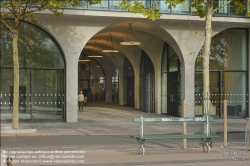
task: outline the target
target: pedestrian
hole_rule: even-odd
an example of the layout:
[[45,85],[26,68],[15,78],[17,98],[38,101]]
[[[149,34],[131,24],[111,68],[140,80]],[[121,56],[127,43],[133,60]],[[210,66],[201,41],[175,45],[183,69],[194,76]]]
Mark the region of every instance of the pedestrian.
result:
[[80,91],[80,93],[78,95],[78,103],[79,111],[82,111],[83,113],[83,108],[84,96],[82,91]]
[[84,99],[84,105],[86,105],[87,101],[87,99],[89,91],[88,89],[85,85],[82,90],[83,91]]

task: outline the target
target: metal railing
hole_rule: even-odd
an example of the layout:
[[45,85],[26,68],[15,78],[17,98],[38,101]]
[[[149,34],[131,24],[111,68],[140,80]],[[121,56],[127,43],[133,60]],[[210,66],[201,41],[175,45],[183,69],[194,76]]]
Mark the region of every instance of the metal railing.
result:
[[[159,0],[161,1],[157,2],[154,0],[137,0],[140,2],[145,6],[151,7],[156,5],[156,2],[160,9],[160,13],[165,14],[176,14],[191,15],[195,15],[192,13],[196,10],[195,9],[190,7],[190,0],[186,0],[186,3],[177,5],[176,7],[171,7],[173,8],[168,9],[169,3],[165,4],[165,0]],[[88,10],[94,10],[113,11],[122,11],[126,12],[128,10],[123,9],[119,4],[123,1],[121,0],[102,0],[100,4],[91,5],[86,1],[88,0],[80,0],[80,6],[76,7],[66,7],[69,8]],[[222,8],[217,11],[215,15],[218,16],[238,17],[245,17],[246,13],[250,10],[250,2],[246,0],[246,4],[247,10],[244,11],[238,14],[235,13],[234,6],[229,4]],[[217,0],[219,1],[214,1],[217,2],[219,6],[220,5],[224,4],[227,0]]]

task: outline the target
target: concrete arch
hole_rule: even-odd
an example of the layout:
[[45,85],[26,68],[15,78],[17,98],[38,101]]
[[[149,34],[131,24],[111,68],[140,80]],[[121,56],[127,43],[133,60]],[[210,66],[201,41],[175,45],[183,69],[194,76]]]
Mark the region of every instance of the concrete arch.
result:
[[[135,74],[135,78],[139,78],[140,70],[140,66],[137,62],[140,61],[141,50],[145,51],[148,55],[153,63],[155,74],[156,80],[155,78],[156,96],[156,100],[160,101],[161,83],[159,80],[161,79],[161,64],[162,52],[165,41],[174,48],[178,55],[182,65],[184,65],[184,59],[182,55],[181,50],[178,45],[174,38],[165,30],[160,26],[151,21],[145,20],[139,20],[138,19],[134,20],[124,21],[112,24],[101,30],[92,37],[85,46],[83,50],[89,50],[93,49],[94,40],[96,41],[98,49],[103,49],[110,48],[111,44],[108,38],[111,33],[113,41],[113,47],[119,50],[122,55],[126,56],[133,66]],[[123,40],[126,35],[127,30],[130,23],[132,23],[132,28],[137,42],[138,40],[143,44],[139,46],[121,46],[119,43]],[[139,91],[135,96],[135,107],[139,108],[140,99],[139,95]],[[160,103],[156,105],[156,112],[159,113],[161,112],[161,108]],[[135,86],[139,86],[139,80],[135,79]],[[104,53],[98,52],[105,56],[108,54]],[[112,59],[111,57],[108,58]]]

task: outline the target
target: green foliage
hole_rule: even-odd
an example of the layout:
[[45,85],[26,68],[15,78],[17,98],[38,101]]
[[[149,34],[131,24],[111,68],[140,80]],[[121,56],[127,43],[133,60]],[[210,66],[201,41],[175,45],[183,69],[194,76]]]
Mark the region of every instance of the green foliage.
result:
[[87,1],[90,5],[97,4],[101,3],[101,0],[87,0]]
[[206,15],[207,3],[206,3],[202,0],[191,0],[190,7],[195,9],[197,10],[192,13],[198,15],[202,18],[204,18]]
[[242,0],[235,0],[235,11],[237,14],[242,12],[242,11],[246,10],[246,8],[245,4],[243,4]]
[[165,2],[166,4],[169,3],[171,4],[168,6],[169,9],[173,7],[171,6],[175,7],[179,4],[183,4],[187,1],[185,0],[166,0]]
[[[79,6],[81,1],[77,0],[17,0],[6,0],[5,3],[1,3],[0,5],[1,13],[1,29],[3,29],[12,33],[19,30],[21,21],[30,21],[36,24],[38,21],[34,16],[32,13],[41,11],[45,10],[49,10],[54,14],[57,16],[61,16],[63,13],[63,7],[72,6]],[[15,24],[11,25],[6,22],[7,19],[11,19],[15,20]]]
[[[148,17],[148,19],[153,21],[161,17],[160,11],[159,4],[155,3],[156,5],[149,7],[145,6],[140,2],[137,0],[123,0],[120,4],[121,7],[133,13],[142,13],[143,15]],[[220,7],[218,1],[214,0],[206,0],[208,1],[200,0],[191,0],[190,3],[190,7],[196,10],[192,12],[202,18],[206,17],[206,14],[208,5],[213,5],[214,11],[212,12],[216,12],[219,8],[223,6],[223,3]],[[229,2],[227,3],[232,3],[235,7],[235,12],[238,14],[246,10],[246,6],[245,1],[239,0],[235,0],[232,2],[227,1]],[[175,7],[180,4],[185,4],[187,0],[165,0],[165,4],[169,3],[168,8],[169,10],[170,8]],[[246,16],[250,17],[250,10],[246,15]],[[156,3],[160,0],[155,0]]]
[[145,17],[146,15],[148,19],[153,21],[159,18],[160,18],[161,14],[160,15],[160,10],[159,6],[156,5],[155,7],[145,7],[142,3],[137,1],[138,0],[133,0],[133,4],[131,1],[123,0],[120,4],[121,7],[129,11],[129,12],[136,13],[142,13]]

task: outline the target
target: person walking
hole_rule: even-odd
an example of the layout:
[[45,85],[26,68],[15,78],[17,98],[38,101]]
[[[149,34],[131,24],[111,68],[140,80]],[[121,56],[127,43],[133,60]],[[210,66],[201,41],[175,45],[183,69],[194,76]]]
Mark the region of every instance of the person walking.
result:
[[84,96],[82,91],[81,90],[79,95],[78,93],[78,103],[79,111],[82,111],[83,113],[83,108]]

